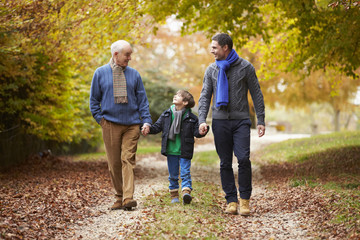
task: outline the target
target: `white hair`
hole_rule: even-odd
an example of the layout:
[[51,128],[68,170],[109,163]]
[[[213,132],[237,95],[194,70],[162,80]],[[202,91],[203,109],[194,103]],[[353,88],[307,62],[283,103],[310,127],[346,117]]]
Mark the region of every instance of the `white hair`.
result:
[[122,51],[126,46],[130,46],[130,45],[127,41],[123,40],[119,40],[115,42],[111,45],[111,55],[113,56],[115,52],[119,52],[118,53]]

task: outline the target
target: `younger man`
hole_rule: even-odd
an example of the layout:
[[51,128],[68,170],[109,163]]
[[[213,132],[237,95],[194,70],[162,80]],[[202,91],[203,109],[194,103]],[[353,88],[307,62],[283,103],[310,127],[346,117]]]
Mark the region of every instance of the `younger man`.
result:
[[169,176],[169,189],[172,200],[171,203],[179,203],[179,185],[178,181],[179,177],[179,167],[180,171],[183,203],[188,204],[191,202],[192,198],[190,194],[192,190],[192,184],[190,172],[191,160],[193,156],[194,144],[194,137],[200,138],[205,136],[207,133],[199,134],[199,125],[197,116],[192,113],[191,109],[195,104],[193,96],[187,91],[179,90],[173,99],[173,105],[168,110],[164,111],[156,122],[148,128],[144,127],[141,131],[145,137],[148,133],[152,134],[156,134],[162,131],[162,140],[161,153],[167,157]]

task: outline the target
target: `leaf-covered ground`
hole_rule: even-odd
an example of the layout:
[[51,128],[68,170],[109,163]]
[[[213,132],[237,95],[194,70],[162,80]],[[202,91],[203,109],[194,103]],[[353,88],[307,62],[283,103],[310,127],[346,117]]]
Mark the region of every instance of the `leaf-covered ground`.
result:
[[[26,163],[18,167],[0,174],[0,239],[70,239],[79,239],[83,236],[72,235],[74,226],[82,227],[84,222],[94,222],[97,218],[100,222],[120,212],[105,210],[112,196],[112,190],[108,174],[107,165],[104,159],[92,162],[74,162],[68,159],[62,159],[50,156],[41,158],[37,156],[29,159]],[[214,234],[221,239],[348,239],[360,239],[359,230],[333,222],[333,217],[337,210],[336,203],[339,199],[338,195],[324,192],[319,187],[291,187],[287,181],[297,170],[306,169],[311,170],[311,164],[302,167],[283,164],[266,166],[261,169],[261,175],[254,174],[254,192],[251,204],[253,214],[249,217],[223,215],[225,203],[217,202],[213,208],[219,208],[217,212],[227,223],[221,232]],[[121,224],[124,230],[118,229],[112,239],[124,239],[127,231],[138,236],[143,232],[145,226],[140,226],[144,221],[145,217],[151,218],[157,210],[153,209],[148,209],[140,204],[139,210],[131,213],[132,222]],[[154,170],[153,159],[147,165],[143,165],[135,170],[137,181],[147,182],[151,179],[156,182],[159,172]],[[192,173],[194,180],[220,184],[218,177],[218,169],[206,170],[194,167]],[[166,184],[166,161],[157,159],[164,162],[161,166],[161,184]],[[194,191],[194,203],[201,204],[200,195]],[[95,233],[88,233],[95,239],[99,238],[94,227],[88,226]],[[343,154],[358,154],[358,149],[353,151],[344,150]],[[201,220],[203,228],[210,223]],[[325,174],[313,172],[319,178]],[[120,222],[115,222],[113,227],[118,228]],[[146,193],[140,193],[146,202]],[[129,214],[121,210],[122,216]],[[109,235],[104,235],[103,239],[109,239]],[[337,167],[328,166],[335,171]],[[314,155],[314,161],[320,157]],[[110,232],[109,227],[104,230]]]
[[67,232],[67,226],[76,222],[95,215],[87,209],[101,203],[111,192],[106,162],[102,161],[94,162],[74,162],[49,156],[42,158],[36,156],[31,158],[24,164],[14,169],[1,173],[0,178],[1,185],[0,192],[0,234],[0,238],[11,239],[51,239],[56,235]]
[[[360,239],[360,217],[359,213],[360,209],[360,147],[356,146],[352,146],[342,148],[329,150],[322,152],[311,154],[305,161],[288,163],[288,162],[262,166],[261,175],[266,184],[273,187],[273,190],[280,192],[281,194],[275,195],[275,201],[271,201],[277,205],[272,209],[279,209],[280,213],[286,210],[296,211],[299,206],[307,206],[302,210],[302,216],[311,224],[311,228],[317,238],[334,239]],[[330,189],[327,189],[326,185],[331,185]],[[341,218],[342,223],[338,222]]]

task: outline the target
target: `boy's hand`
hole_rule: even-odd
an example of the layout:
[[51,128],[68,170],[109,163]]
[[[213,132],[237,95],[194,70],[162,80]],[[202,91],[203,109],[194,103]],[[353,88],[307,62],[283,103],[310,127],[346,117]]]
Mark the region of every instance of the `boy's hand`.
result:
[[203,123],[199,125],[199,134],[201,135],[205,135],[207,133],[208,129],[208,125],[205,123]]
[[144,136],[148,136],[147,135],[150,131],[150,127],[148,125],[144,125],[141,129],[141,132]]

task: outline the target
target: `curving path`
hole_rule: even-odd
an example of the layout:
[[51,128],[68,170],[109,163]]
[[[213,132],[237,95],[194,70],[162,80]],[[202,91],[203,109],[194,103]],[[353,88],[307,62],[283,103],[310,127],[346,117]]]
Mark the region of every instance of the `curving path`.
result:
[[[138,161],[136,170],[138,178],[136,180],[135,198],[138,200],[138,207],[133,211],[111,211],[107,209],[112,203],[113,199],[109,198],[105,199],[102,204],[94,208],[89,209],[89,211],[96,213],[97,217],[91,218],[72,226],[68,231],[69,239],[126,239],[127,234],[133,231],[137,224],[146,214],[146,209],[143,202],[143,198],[157,190],[167,188],[167,171],[166,158],[157,153],[155,156],[144,157]],[[254,211],[250,217],[234,216],[234,224],[228,224],[229,234],[227,237],[231,239],[312,239],[308,237],[307,224],[300,216],[300,212],[285,212],[279,213],[271,210],[271,205],[267,199],[272,199],[272,194],[276,199],[276,192],[268,189],[266,184],[262,182],[258,167],[253,165],[253,198],[251,205]],[[308,135],[279,134],[268,132],[264,137],[260,138],[256,137],[256,132],[252,132],[251,143],[251,152],[259,150],[264,146],[274,142],[277,142],[292,138],[305,137]],[[194,181],[209,181],[210,178],[215,184],[220,184],[219,167],[209,168],[194,166],[192,168],[192,176]],[[195,151],[206,151],[215,150],[213,142],[208,139],[205,143],[197,142]],[[232,235],[234,231],[239,233],[236,235]],[[212,138],[210,134],[205,138]],[[236,170],[236,163],[234,163],[234,170]],[[59,235],[59,239],[63,237]]]

